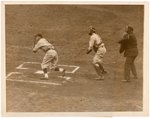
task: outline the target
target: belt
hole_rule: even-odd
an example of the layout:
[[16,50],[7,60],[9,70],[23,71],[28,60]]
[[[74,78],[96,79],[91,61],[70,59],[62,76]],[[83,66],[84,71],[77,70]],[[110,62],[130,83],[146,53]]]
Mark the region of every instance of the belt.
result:
[[51,48],[50,48],[45,51],[51,50],[55,50]]
[[102,43],[96,44],[99,46],[104,42],[100,42]]
[[46,50],[44,51],[46,52],[50,50],[56,50],[51,48],[50,48]]

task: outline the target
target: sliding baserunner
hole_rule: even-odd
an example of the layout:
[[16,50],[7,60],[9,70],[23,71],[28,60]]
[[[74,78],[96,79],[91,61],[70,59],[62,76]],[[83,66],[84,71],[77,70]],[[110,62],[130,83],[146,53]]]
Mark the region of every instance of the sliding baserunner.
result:
[[104,70],[102,63],[103,65],[103,58],[106,52],[106,49],[104,43],[101,38],[97,33],[96,35],[96,29],[92,27],[90,27],[89,36],[90,34],[89,48],[88,46],[87,54],[89,54],[92,50],[92,48],[95,52],[95,55],[93,59],[93,65],[99,77],[98,78],[98,79],[103,80],[104,78],[104,74],[108,73]]
[[35,34],[35,39],[34,43],[35,42],[33,50],[34,54],[35,53],[40,49],[44,51],[45,53],[45,55],[41,64],[41,67],[44,73],[44,78],[47,79],[48,79],[48,69],[56,71],[62,72],[62,76],[65,76],[65,69],[61,68],[57,66],[58,60],[58,55],[53,45],[50,43],[44,38],[43,37],[41,34],[37,34],[36,36]]

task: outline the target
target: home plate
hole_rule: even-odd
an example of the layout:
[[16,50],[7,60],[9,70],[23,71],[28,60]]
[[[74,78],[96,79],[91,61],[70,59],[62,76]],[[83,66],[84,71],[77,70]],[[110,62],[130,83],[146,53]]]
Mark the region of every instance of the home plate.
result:
[[[57,76],[60,78],[64,78],[66,80],[70,80],[71,78],[72,77],[61,76]],[[43,71],[39,70],[34,73],[38,74],[43,74]]]
[[72,77],[61,76],[57,76],[60,78],[64,78],[66,80],[70,80],[71,78]]
[[43,71],[39,70],[34,73],[38,74],[43,74]]

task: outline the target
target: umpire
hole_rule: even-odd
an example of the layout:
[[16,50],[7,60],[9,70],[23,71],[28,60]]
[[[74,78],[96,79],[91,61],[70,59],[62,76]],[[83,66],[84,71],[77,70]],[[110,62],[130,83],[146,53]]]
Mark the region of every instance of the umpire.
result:
[[137,75],[136,68],[134,62],[137,56],[138,56],[137,41],[137,40],[133,32],[133,27],[129,26],[128,25],[125,29],[125,32],[122,39],[118,42],[120,44],[120,48],[119,52],[122,53],[124,53],[124,57],[126,57],[125,65],[124,66],[124,79],[121,81],[126,82],[130,82],[130,70],[134,76],[134,79],[137,79]]

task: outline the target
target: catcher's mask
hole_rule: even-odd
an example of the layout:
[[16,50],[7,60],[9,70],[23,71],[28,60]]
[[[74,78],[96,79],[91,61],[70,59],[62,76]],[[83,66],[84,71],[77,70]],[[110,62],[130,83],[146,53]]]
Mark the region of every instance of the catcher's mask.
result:
[[94,27],[90,26],[89,33],[89,35],[93,35],[91,34],[96,33],[96,29]]

